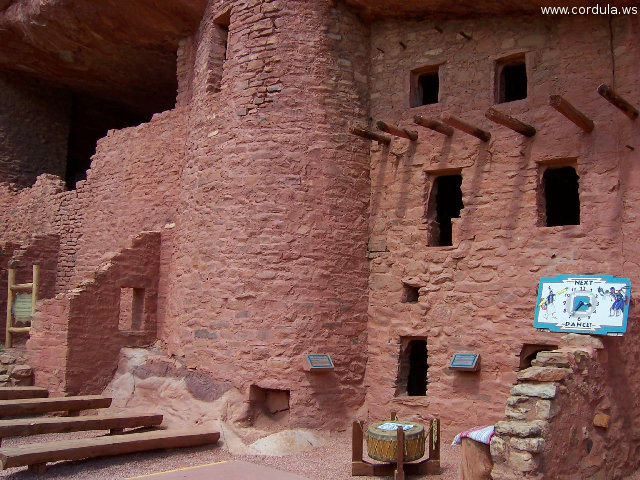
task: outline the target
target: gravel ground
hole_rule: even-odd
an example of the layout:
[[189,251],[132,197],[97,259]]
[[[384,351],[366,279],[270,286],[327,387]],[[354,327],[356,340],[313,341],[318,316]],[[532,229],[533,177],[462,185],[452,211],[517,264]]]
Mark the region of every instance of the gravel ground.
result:
[[[350,447],[350,432],[331,433],[326,445],[300,454],[279,457],[263,456],[231,455],[220,446],[169,450],[94,459],[90,460],[49,464],[45,478],[58,479],[102,479],[115,480],[173,469],[210,463],[223,460],[242,460],[306,476],[311,480],[353,480],[350,471],[351,452]],[[458,478],[459,447],[449,445],[453,435],[446,432],[442,435],[441,458],[442,475],[436,478],[443,480],[454,480]],[[52,441],[95,436],[104,432],[83,432],[71,434],[53,434],[40,436],[37,441]],[[15,468],[0,472],[0,477],[17,480],[26,480],[40,477],[30,474],[25,468]],[[29,439],[21,438],[9,438],[3,441],[3,448],[33,443],[33,436]],[[640,471],[630,476],[625,480],[640,480]],[[412,477],[412,479],[426,479],[435,477]],[[356,477],[363,479],[373,479],[377,477]]]

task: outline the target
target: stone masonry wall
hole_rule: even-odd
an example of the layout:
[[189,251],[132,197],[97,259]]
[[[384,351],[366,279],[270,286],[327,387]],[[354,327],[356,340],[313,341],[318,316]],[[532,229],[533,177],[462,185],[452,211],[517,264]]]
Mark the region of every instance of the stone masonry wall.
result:
[[[513,387],[505,411],[508,420],[498,422],[491,443],[491,452],[494,465],[491,477],[496,480],[519,480],[525,478],[572,480],[620,479],[637,469],[639,463],[640,442],[638,416],[640,410],[634,378],[625,376],[630,373],[637,376],[637,366],[630,372],[620,372],[620,365],[633,363],[620,356],[621,347],[629,341],[622,337],[609,337],[599,338],[569,334],[563,341],[568,345],[557,351],[539,353],[530,368],[518,372],[519,382]],[[634,324],[629,333],[638,334],[638,328]]]
[[[36,385],[43,386],[56,393],[79,394],[100,394],[111,379],[117,367],[121,347],[136,347],[150,345],[156,338],[158,273],[160,254],[161,232],[143,232],[134,238],[130,247],[110,256],[91,277],[74,289],[42,302],[32,320],[31,336],[27,343],[29,364],[34,368]],[[131,315],[131,309],[124,305],[123,289],[139,289],[141,293],[139,306],[140,316],[139,322],[135,328],[122,329],[121,310]]]
[[[201,41],[215,42],[205,22],[231,9],[227,55],[223,68],[219,93],[198,82],[215,82],[213,75],[195,75],[187,147],[187,161],[181,181],[181,206],[174,233],[175,255],[169,274],[169,310],[161,331],[169,353],[219,382],[230,382],[247,396],[251,385],[290,391],[290,424],[298,426],[333,426],[346,424],[364,399],[363,380],[366,349],[366,243],[368,191],[368,162],[364,142],[356,141],[347,133],[348,121],[367,119],[368,30],[355,15],[324,2],[251,1],[245,2],[211,1],[199,37]],[[335,372],[323,375],[305,374],[302,370],[303,353],[330,353],[336,365]],[[194,71],[199,73],[201,64],[210,60],[210,50],[196,46]]]
[[[373,120],[382,120],[420,131],[418,143],[394,138],[389,149],[371,144],[371,185],[369,315],[369,358],[367,366],[367,403],[371,417],[384,419],[390,409],[414,419],[440,416],[445,424],[464,427],[490,423],[501,417],[504,397],[515,378],[522,344],[557,344],[557,336],[532,329],[538,278],[564,273],[607,274],[636,278],[637,216],[637,144],[640,123],[634,122],[599,96],[596,87],[605,82],[633,101],[640,98],[637,66],[630,60],[637,55],[638,18],[618,16],[611,21],[603,16],[535,17],[478,17],[470,19],[379,20],[372,25],[371,107]],[[488,121],[483,114],[494,102],[495,60],[523,52],[527,62],[528,98],[496,105],[497,109],[535,126],[539,132],[531,139]],[[542,175],[549,165],[574,165],[579,176],[580,226],[543,227],[544,210],[540,200]],[[428,247],[429,196],[436,176],[446,173],[461,173],[464,208],[459,219],[453,219],[454,246]],[[428,354],[428,389],[425,397],[396,394],[401,337],[426,338]],[[415,113],[436,119],[446,111],[493,133],[487,144],[458,130],[450,138],[412,124]],[[411,70],[440,64],[440,95],[438,104],[409,108],[409,83]],[[587,135],[548,105],[551,94],[561,94],[596,122],[595,130]],[[447,367],[454,353],[464,351],[478,352],[482,358],[479,373],[454,372]],[[420,289],[418,303],[403,303],[403,282]],[[629,322],[638,318],[635,309]]]

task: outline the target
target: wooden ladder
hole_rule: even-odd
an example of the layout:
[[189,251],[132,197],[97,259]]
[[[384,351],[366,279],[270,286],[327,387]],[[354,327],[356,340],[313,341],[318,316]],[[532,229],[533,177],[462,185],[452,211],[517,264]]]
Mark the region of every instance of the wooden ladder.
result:
[[7,308],[6,333],[5,348],[12,348],[12,335],[16,333],[29,333],[32,327],[14,327],[13,322],[14,292],[31,291],[31,316],[35,313],[36,304],[38,296],[39,274],[40,269],[39,265],[33,264],[33,275],[32,282],[19,284],[15,284],[16,272],[15,268],[8,268],[8,285]]

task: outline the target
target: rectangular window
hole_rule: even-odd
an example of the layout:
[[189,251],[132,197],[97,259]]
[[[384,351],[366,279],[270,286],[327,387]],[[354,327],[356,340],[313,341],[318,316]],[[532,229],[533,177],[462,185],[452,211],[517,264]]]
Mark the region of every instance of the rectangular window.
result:
[[410,106],[413,107],[438,103],[440,82],[439,77],[439,65],[434,66],[422,67],[411,72],[410,87]]
[[419,299],[419,287],[403,283],[403,303],[417,303]]
[[453,246],[453,240],[452,218],[459,218],[461,211],[464,207],[461,188],[462,182],[462,177],[459,173],[454,175],[443,175],[435,177],[429,197],[427,209],[427,221],[429,225],[429,231],[428,246]]
[[524,53],[508,57],[496,62],[496,103],[504,103],[527,98],[527,81],[526,62]]
[[546,226],[580,225],[579,177],[574,167],[568,166],[563,167],[547,168],[544,172],[542,182],[544,194],[544,209],[546,221]]
[[398,375],[396,383],[396,396],[402,395],[417,396],[426,396],[428,382],[427,377],[428,372],[427,343],[425,338],[411,337],[401,337],[401,349],[399,358]]
[[124,331],[136,331],[142,329],[144,312],[144,307],[145,289],[141,288],[121,288],[120,301],[119,330]]

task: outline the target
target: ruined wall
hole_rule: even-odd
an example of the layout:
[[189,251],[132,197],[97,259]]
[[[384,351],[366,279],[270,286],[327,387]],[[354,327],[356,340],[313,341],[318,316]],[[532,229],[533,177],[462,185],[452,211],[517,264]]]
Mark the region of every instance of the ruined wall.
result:
[[[347,134],[347,122],[367,118],[368,29],[353,15],[330,7],[328,2],[293,2],[273,1],[211,2],[199,34],[202,41],[218,43],[207,23],[231,8],[227,56],[221,78],[220,93],[215,90],[216,75],[199,75],[201,63],[209,61],[215,52],[196,44],[192,109],[187,147],[188,156],[181,182],[181,206],[174,233],[176,251],[170,274],[169,313],[161,331],[169,352],[184,358],[187,366],[209,374],[216,381],[229,382],[248,395],[250,385],[291,391],[291,424],[301,426],[333,426],[348,423],[352,411],[364,401],[362,383],[366,351],[366,225],[369,182],[367,152]],[[330,352],[336,365],[336,371],[319,377],[302,372],[303,353]]]
[[[31,336],[27,344],[29,364],[34,367],[36,384],[50,388],[52,392],[72,394],[100,393],[111,379],[116,370],[121,347],[149,346],[156,338],[158,273],[159,267],[161,236],[160,232],[143,232],[133,239],[131,246],[109,257],[91,277],[74,289],[42,303],[32,321]],[[125,301],[131,302],[122,289],[138,289],[138,298],[126,306]],[[121,319],[122,315],[134,317]]]
[[31,186],[39,174],[46,173],[64,176],[67,150],[69,111],[69,98],[64,92],[16,74],[1,72],[0,77],[0,141],[0,177],[3,182],[10,183],[19,188]]
[[[373,24],[371,97],[372,118],[420,130],[418,143],[395,138],[389,149],[371,145],[371,179],[369,347],[367,370],[367,403],[371,417],[384,418],[390,409],[415,419],[439,415],[446,424],[466,427],[493,422],[502,415],[502,401],[516,375],[522,344],[557,344],[557,336],[536,332],[532,326],[538,278],[564,273],[629,275],[634,280],[636,273],[632,236],[637,236],[635,187],[638,125],[597,95],[597,86],[606,82],[630,99],[640,98],[636,67],[632,65],[638,33],[638,18],[618,16],[611,21],[603,16],[550,17],[534,16],[452,20],[429,18],[422,21],[384,20]],[[547,165],[573,164],[580,178],[580,226],[542,227],[541,178]],[[522,52],[527,58],[528,98],[497,105],[497,109],[535,126],[539,133],[530,139],[488,121],[483,113],[494,104],[495,60]],[[464,208],[459,219],[453,219],[454,244],[450,247],[428,247],[429,196],[436,176],[452,172],[461,173]],[[402,336],[426,338],[429,364],[427,396],[395,395]],[[446,111],[493,133],[488,144],[458,131],[450,138],[411,124],[415,113],[436,119]],[[410,70],[440,64],[440,95],[438,104],[409,108]],[[596,122],[596,129],[588,135],[547,105],[551,94],[561,94]],[[460,351],[478,352],[482,357],[480,373],[456,373],[447,368],[453,354]],[[403,282],[419,288],[419,302],[403,304]]]

